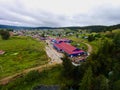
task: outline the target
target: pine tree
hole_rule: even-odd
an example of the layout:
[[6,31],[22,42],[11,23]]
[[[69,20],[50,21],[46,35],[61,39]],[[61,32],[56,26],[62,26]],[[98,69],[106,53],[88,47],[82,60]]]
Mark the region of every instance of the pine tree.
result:
[[113,39],[113,41],[118,49],[119,47],[120,49],[120,32],[116,33]]
[[117,80],[115,83],[114,81],[113,90],[120,90],[120,80]]
[[[111,90],[115,90],[116,87],[118,87],[119,80],[118,82],[119,79],[120,81],[120,64],[119,63],[115,63],[114,68],[113,66],[113,71],[112,71],[110,75],[109,73],[109,89]],[[116,85],[117,86],[115,86],[115,85]]]
[[64,58],[62,58],[63,62],[62,65],[63,63],[63,73],[65,77],[72,77],[73,75],[73,71],[74,67],[71,62],[69,58],[67,56],[66,54]]
[[108,87],[108,82],[107,78],[103,75],[99,75],[95,80],[94,78],[94,90],[109,90]]
[[92,70],[90,66],[86,71],[80,84],[80,90],[92,90],[92,85],[93,79]]
[[9,31],[6,31],[2,30],[1,29],[0,34],[3,40],[8,40],[10,36]]

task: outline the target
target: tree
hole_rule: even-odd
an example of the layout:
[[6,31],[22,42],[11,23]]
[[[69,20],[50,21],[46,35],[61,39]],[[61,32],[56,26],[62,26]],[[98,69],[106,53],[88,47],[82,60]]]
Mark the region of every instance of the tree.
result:
[[[119,63],[115,63],[113,68],[113,72],[112,70],[111,73],[109,76],[109,89],[112,90],[116,90],[114,88],[118,87],[118,82],[119,84],[120,82],[120,81],[119,82],[117,81],[120,80],[120,70],[119,66],[120,68],[120,64]],[[113,86],[116,85],[115,87]],[[119,89],[118,88],[118,90],[119,90]]]
[[120,46],[120,32],[117,32],[114,37],[113,40],[116,45],[116,46],[120,47],[119,44]]
[[108,87],[108,82],[107,78],[103,75],[100,75],[94,79],[94,90],[109,90]]
[[75,68],[74,66],[73,74],[74,74],[73,78],[76,84],[77,83],[78,83],[81,78],[82,74],[82,72],[80,66],[76,66]]
[[41,37],[45,37],[45,33],[42,33]]
[[63,73],[65,77],[72,77],[73,73],[74,66],[72,64],[70,60],[67,56],[66,54],[63,59],[62,57],[63,63],[62,62],[63,66]]
[[79,88],[79,84],[83,76],[83,72],[81,71],[81,67],[80,66],[76,66],[77,67],[74,67],[72,74],[73,72],[73,78],[72,76],[73,82],[73,84],[72,85],[75,90],[78,90]]
[[92,90],[92,86],[93,80],[92,70],[90,66],[86,71],[84,75],[80,84],[80,90]]
[[113,35],[112,31],[106,31],[105,34],[105,36],[109,38],[113,38],[114,34]]
[[80,37],[78,36],[80,35],[76,34],[76,38]]
[[89,43],[90,42],[96,39],[95,38],[93,35],[89,35],[88,38]]
[[110,40],[105,40],[101,42],[103,43],[101,44],[100,45],[100,46],[97,52],[92,54],[91,55],[89,58],[91,61],[90,65],[92,66],[93,71],[94,75],[99,76],[97,75],[102,74],[106,76],[108,75],[108,74],[111,70],[113,66],[112,67],[113,62],[113,58],[111,58],[115,55],[112,54],[114,46],[113,42]]
[[115,83],[114,81],[113,90],[120,90],[120,80],[117,80]]
[[2,30],[1,29],[0,34],[3,40],[8,40],[10,36],[9,31],[6,31]]

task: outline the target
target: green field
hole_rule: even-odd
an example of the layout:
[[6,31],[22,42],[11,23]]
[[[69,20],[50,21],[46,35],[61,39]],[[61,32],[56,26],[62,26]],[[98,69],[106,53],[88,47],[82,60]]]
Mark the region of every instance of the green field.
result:
[[67,86],[64,85],[66,84],[70,85],[68,84],[73,83],[73,80],[69,78],[70,79],[63,77],[62,72],[63,74],[63,69],[61,65],[56,65],[58,66],[55,66],[50,69],[45,69],[44,71],[40,72],[36,71],[32,71],[27,74],[26,75],[15,80],[11,82],[6,85],[0,86],[0,90],[31,90],[35,87],[41,85],[49,85],[47,86],[52,85],[58,85],[60,86],[60,90],[67,90],[65,89],[61,89]]
[[72,37],[67,37],[74,42],[70,43],[74,46],[75,46],[80,49],[84,48],[85,51],[87,51],[88,47],[83,43],[81,42],[87,42],[85,40],[78,38],[74,37],[76,36],[70,36]]
[[13,37],[8,40],[4,40],[0,39],[0,50],[4,50],[5,52],[5,54],[4,55],[0,55],[0,78],[2,78],[13,74],[17,72],[19,72],[25,69],[33,67],[44,64],[48,62],[48,59],[46,53],[44,49],[45,45],[45,43],[40,41],[35,40],[29,37]]
[[52,68],[53,69],[43,71],[39,73],[38,71],[32,71],[27,74],[24,76],[15,80],[16,81],[11,82],[7,85],[3,86],[0,86],[0,90],[32,90],[34,86],[35,87],[41,85],[60,85],[65,82],[69,82],[71,80],[66,80],[61,77],[61,74],[62,70],[61,66],[58,65]]

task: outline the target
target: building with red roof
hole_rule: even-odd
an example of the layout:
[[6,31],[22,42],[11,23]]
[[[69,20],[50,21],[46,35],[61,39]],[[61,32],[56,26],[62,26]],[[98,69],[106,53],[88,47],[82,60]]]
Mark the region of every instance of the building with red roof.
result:
[[69,56],[71,57],[80,55],[84,54],[84,51],[77,48],[68,43],[62,42],[58,43],[55,43],[53,44],[54,48],[58,51],[64,52]]

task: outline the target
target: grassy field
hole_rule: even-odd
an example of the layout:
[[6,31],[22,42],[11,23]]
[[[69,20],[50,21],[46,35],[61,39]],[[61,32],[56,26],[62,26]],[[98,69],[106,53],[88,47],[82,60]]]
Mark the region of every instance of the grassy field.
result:
[[[60,85],[66,81],[66,80],[63,80],[61,76],[62,69],[60,65],[54,67],[50,70],[46,70],[39,73],[38,71],[32,71],[26,75],[20,78],[19,78],[12,82],[7,85],[3,86],[0,86],[0,90],[32,90],[33,88],[34,87],[40,85]],[[69,80],[67,80],[68,81],[69,83]]]
[[100,40],[95,40],[91,42],[87,42],[92,46],[93,49],[93,52],[97,52],[100,44]]
[[47,63],[48,58],[47,57],[45,50],[44,52],[45,43],[43,42],[38,41],[33,39],[29,37],[13,37],[8,40],[4,40],[0,39],[0,50],[4,50],[6,53],[4,55],[0,55],[0,78],[2,78],[13,74],[17,72],[19,72],[23,70],[28,68],[33,67]]
[[73,42],[71,44],[81,49],[82,49],[83,47],[86,52],[88,48],[84,43],[81,42],[85,41],[85,40],[78,38],[74,37],[76,36],[67,37],[71,40],[73,40]]

